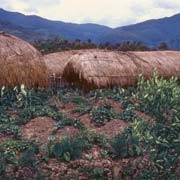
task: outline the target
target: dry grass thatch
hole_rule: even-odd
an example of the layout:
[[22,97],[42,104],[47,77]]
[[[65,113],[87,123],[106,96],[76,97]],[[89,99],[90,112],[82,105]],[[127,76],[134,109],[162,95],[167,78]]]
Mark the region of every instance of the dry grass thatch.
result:
[[64,52],[60,52],[48,54],[43,56],[44,61],[47,67],[49,76],[53,75],[60,76],[61,76],[66,65],[69,61],[70,57],[75,54],[76,54],[76,51],[62,51]]
[[47,67],[49,76],[54,75],[58,76],[62,76],[64,69],[67,64],[73,55],[77,55],[76,54],[80,55],[84,52],[89,52],[87,51],[91,52],[91,50],[68,50],[70,51],[65,51],[54,53],[48,54],[43,56],[43,58]]
[[36,49],[26,42],[18,38],[8,34],[1,32],[0,35],[0,87],[3,86],[11,87],[16,86],[22,84],[26,85],[27,87],[38,86],[42,87],[47,86],[47,69],[45,64],[43,60],[42,59],[41,55]]
[[94,50],[95,51],[88,52],[78,55],[74,55],[70,60],[66,66],[64,70],[63,77],[69,82],[84,89],[102,88],[106,87],[119,86],[125,87],[126,86],[131,86],[135,85],[140,74],[143,74],[146,78],[150,78],[155,68],[161,76],[167,77],[176,76],[180,77],[180,52],[170,51],[141,52],[114,52],[110,51]]

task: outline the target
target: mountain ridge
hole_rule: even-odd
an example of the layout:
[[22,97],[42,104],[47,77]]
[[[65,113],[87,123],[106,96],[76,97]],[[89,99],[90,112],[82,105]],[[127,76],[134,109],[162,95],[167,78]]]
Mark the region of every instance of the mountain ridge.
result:
[[21,13],[17,12],[11,12],[0,8],[0,31],[5,31],[28,41],[34,41],[39,39],[44,40],[56,37],[60,37],[64,39],[71,40],[79,39],[83,41],[87,41],[89,39],[96,43],[104,43],[108,42],[112,44],[119,43],[123,41],[140,41],[149,46],[153,47],[157,45],[162,42],[166,42],[170,47],[175,49],[180,50],[180,13],[177,14],[170,17],[166,17],[158,19],[153,19],[138,23],[120,27],[112,28],[107,26],[90,23],[81,24],[62,22],[64,21],[51,20],[35,15],[25,15]]

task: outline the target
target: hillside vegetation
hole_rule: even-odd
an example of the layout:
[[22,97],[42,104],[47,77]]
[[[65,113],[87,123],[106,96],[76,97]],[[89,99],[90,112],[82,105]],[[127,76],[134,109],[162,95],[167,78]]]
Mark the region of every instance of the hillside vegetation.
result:
[[166,80],[154,74],[153,78],[146,82],[141,76],[136,87],[125,89],[119,88],[95,90],[85,94],[77,89],[52,89],[48,90],[38,89],[27,89],[23,86],[11,89],[1,88],[0,105],[0,179],[15,179],[19,180],[32,179],[54,180],[58,179],[65,180],[130,180],[176,180],[180,179],[180,86],[176,78]]
[[139,41],[126,41],[119,43],[113,45],[107,42],[105,43],[96,44],[91,41],[91,39],[89,39],[86,41],[82,41],[78,39],[77,39],[74,41],[63,40],[63,39],[56,37],[57,38],[41,41],[36,41],[32,43],[34,46],[36,48],[44,54],[47,54],[57,52],[72,50],[89,49],[101,49],[119,51],[147,51],[166,50],[171,50],[165,42],[161,42],[157,47],[152,48],[147,46],[143,43]]

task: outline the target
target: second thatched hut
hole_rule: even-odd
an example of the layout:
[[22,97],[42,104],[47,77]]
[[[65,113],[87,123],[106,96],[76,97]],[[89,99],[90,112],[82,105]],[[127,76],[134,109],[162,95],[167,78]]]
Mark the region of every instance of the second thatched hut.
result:
[[72,56],[77,55],[79,56],[86,52],[91,52],[93,51],[88,49],[85,49],[81,50],[71,50],[59,52],[48,54],[43,56],[43,59],[47,67],[48,73],[49,86],[55,88],[60,88],[69,86],[69,84],[62,76],[65,68],[68,63],[71,59]]
[[140,74],[144,75],[145,78],[150,78],[155,70],[163,77],[168,78],[174,76],[178,76],[180,79],[180,52],[174,51],[165,51],[143,52],[119,52],[111,51],[95,50],[90,52],[86,52],[72,56],[66,66],[63,73],[63,78],[65,78],[69,83],[79,87],[85,90],[88,90],[96,88],[103,88],[117,86],[125,87],[128,86],[133,86],[135,85]]

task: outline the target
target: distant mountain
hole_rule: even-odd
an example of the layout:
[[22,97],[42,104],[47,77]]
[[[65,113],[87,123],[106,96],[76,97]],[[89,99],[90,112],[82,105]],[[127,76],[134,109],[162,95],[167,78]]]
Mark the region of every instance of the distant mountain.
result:
[[178,35],[176,35],[172,40],[171,38],[168,42],[167,40],[167,45],[168,43],[171,47],[171,48],[180,50],[180,34]]
[[88,38],[96,42],[99,37],[102,33],[106,33],[110,31],[112,29],[111,28],[104,26],[93,24],[80,24],[66,23],[59,21],[53,21],[43,18],[36,16],[26,16],[20,13],[15,12],[11,12],[0,9],[0,30],[2,31],[6,31],[27,40],[31,41],[39,39],[45,39],[52,38],[57,36],[61,37],[65,39],[69,39],[73,40],[76,39],[87,40]]
[[105,42],[107,41],[111,43],[118,43],[121,41],[129,40],[134,41],[141,41],[148,45],[153,46],[155,46],[161,42],[167,42],[170,47],[176,48],[180,49],[180,14],[178,14],[173,16],[155,20],[150,20],[140,23],[132,25],[116,28],[112,31],[102,36],[101,37],[101,42]]
[[60,21],[53,21],[37,16],[27,16],[20,13],[15,12],[11,12],[1,9],[0,10],[0,31],[5,31],[24,39],[30,41],[41,39],[47,39],[55,37],[61,37],[65,39],[72,40],[79,39],[83,41],[89,39],[97,43],[102,43],[109,42],[114,44],[119,43],[123,41],[141,41],[147,45],[152,46],[157,46],[161,42],[165,42],[172,48],[180,50],[180,14],[169,17],[158,19],[150,20],[140,23],[136,24],[112,29],[112,28],[100,25],[94,24],[81,24],[67,23]]

